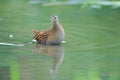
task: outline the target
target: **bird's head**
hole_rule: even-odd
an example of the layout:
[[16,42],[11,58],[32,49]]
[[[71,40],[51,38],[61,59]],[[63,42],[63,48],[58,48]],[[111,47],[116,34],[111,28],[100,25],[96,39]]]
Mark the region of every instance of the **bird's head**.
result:
[[58,16],[54,14],[54,15],[51,16],[51,22],[53,23],[58,22]]

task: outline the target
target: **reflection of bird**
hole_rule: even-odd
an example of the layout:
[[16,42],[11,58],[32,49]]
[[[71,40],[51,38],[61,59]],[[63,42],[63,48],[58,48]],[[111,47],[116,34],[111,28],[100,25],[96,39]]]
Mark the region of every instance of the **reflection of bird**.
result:
[[41,31],[33,30],[34,35],[33,39],[37,41],[37,43],[42,44],[51,44],[49,45],[54,44],[52,45],[57,44],[61,44],[61,43],[64,39],[65,33],[64,35],[64,30],[61,24],[59,23],[58,18],[56,15],[52,15],[51,17],[51,21],[53,25],[53,27],[49,30]]
[[63,61],[64,57],[64,47],[63,47],[60,45],[40,45],[38,44],[33,48],[32,53],[36,54],[40,53],[41,54],[46,54],[50,56],[53,60],[53,64],[51,69],[50,72],[52,78],[55,78],[57,74],[58,70],[60,66]]

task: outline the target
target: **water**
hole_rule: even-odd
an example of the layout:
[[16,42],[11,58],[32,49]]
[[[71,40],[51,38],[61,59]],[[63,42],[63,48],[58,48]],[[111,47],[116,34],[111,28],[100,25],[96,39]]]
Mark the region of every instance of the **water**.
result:
[[[8,1],[1,1],[0,4],[0,37],[1,35],[0,42],[0,80],[120,80],[120,61],[120,36],[119,38],[120,30],[120,20],[119,22],[120,10],[118,9],[112,9],[104,7],[104,8],[98,10],[96,9],[81,9],[79,5],[75,6],[49,6],[44,7],[40,5],[36,4],[29,4],[29,1],[18,1],[10,0]],[[31,42],[33,34],[31,29],[39,29],[37,30],[49,29],[51,26],[50,20],[49,16],[54,13],[59,14],[59,18],[65,29],[66,35],[64,44],[58,46],[54,45],[55,46],[51,46],[35,45],[37,44]],[[10,38],[9,35],[14,35]],[[73,9],[73,11],[70,10]],[[18,46],[21,45],[23,46]]]

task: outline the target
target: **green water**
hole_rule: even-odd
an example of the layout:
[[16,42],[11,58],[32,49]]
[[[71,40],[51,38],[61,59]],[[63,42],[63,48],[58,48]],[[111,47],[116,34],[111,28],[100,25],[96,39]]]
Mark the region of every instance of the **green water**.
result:
[[[0,45],[0,80],[120,80],[120,36],[119,38],[120,32],[120,9],[113,9],[104,7],[101,9],[83,9],[79,6],[81,5],[71,6],[42,6],[39,4],[30,4],[28,0],[26,0],[26,2],[22,0],[5,0],[7,1],[2,0],[0,3],[0,43],[25,44],[24,45],[26,46],[6,46]],[[60,21],[64,27],[66,35],[65,39],[66,43],[59,46],[44,46],[36,45],[35,43],[31,43],[32,37],[33,35],[31,31],[33,29],[43,30],[44,29],[48,29],[53,26],[50,22],[50,15],[54,13],[56,13],[59,17]],[[11,37],[10,39],[9,35],[13,35],[12,39]]]

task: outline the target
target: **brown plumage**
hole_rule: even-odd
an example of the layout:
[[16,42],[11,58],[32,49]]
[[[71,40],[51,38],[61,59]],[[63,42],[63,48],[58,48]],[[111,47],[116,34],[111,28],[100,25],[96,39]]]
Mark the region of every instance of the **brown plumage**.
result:
[[57,44],[61,44],[61,43],[64,39],[65,34],[64,31],[64,30],[61,24],[59,23],[58,18],[56,15],[52,15],[51,17],[51,21],[53,25],[53,27],[51,29],[43,31],[39,31],[35,30],[31,31],[35,34],[34,35],[33,39],[37,41],[37,43],[42,44],[49,44],[51,45],[54,44],[52,45]]

